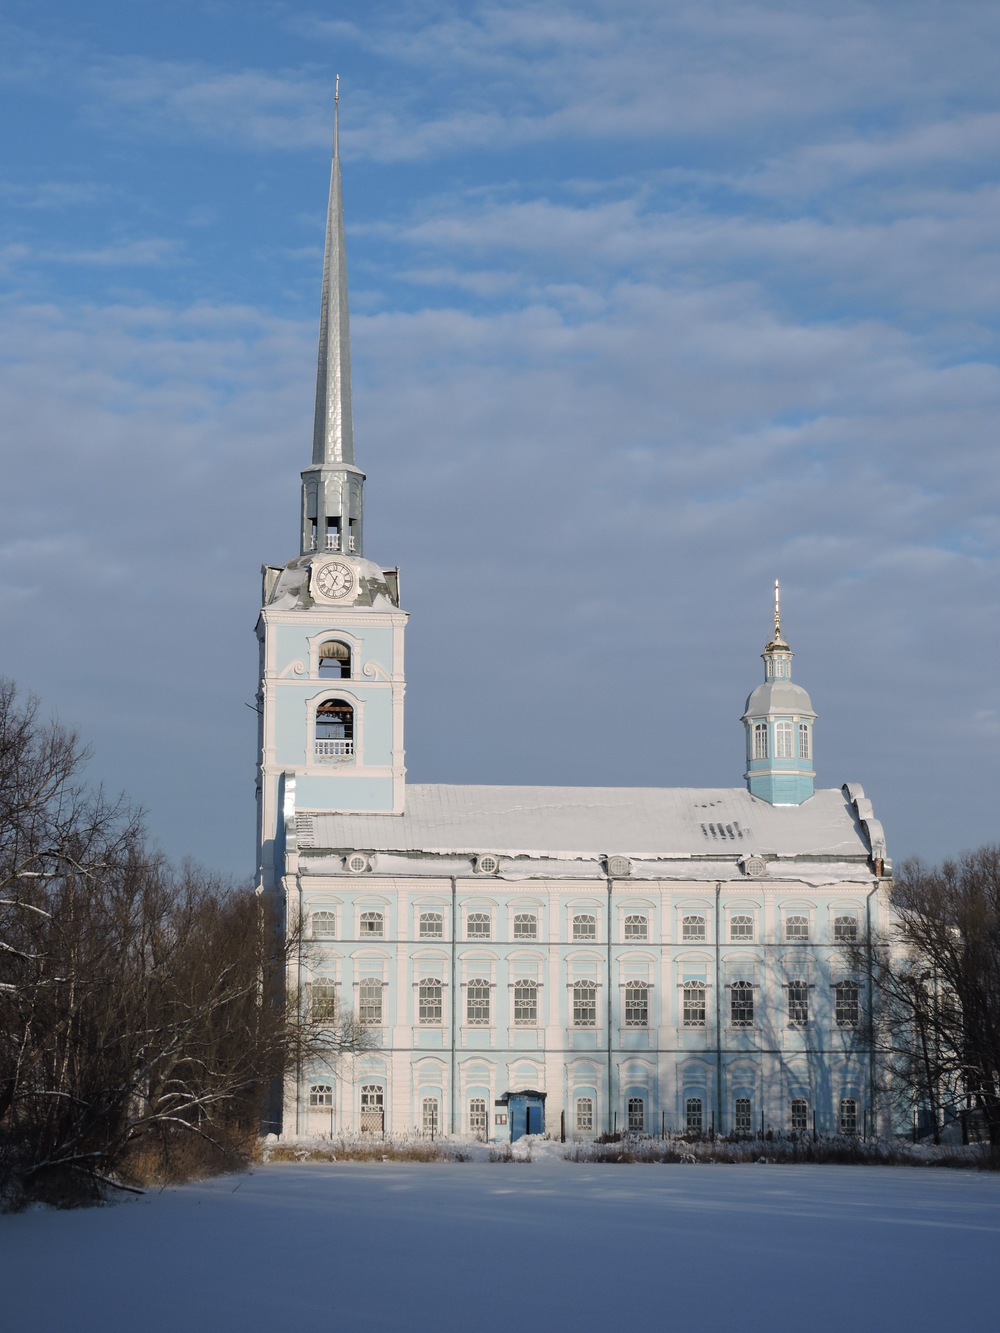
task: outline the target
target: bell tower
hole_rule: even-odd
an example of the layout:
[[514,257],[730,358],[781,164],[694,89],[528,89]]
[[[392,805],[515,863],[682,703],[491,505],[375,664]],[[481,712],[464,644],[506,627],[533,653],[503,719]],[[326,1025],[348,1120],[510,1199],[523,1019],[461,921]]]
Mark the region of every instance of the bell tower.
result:
[[293,849],[296,811],[402,814],[405,778],[403,739],[404,635],[408,615],[399,606],[399,568],[385,568],[365,558],[363,549],[364,473],[355,465],[351,393],[349,315],[339,145],[339,87],[335,100],[333,148],[322,282],[316,398],[311,464],[302,472],[300,554],[284,566],[263,566],[262,608],[256,631],[259,643],[258,874],[262,889],[273,889],[287,853]]

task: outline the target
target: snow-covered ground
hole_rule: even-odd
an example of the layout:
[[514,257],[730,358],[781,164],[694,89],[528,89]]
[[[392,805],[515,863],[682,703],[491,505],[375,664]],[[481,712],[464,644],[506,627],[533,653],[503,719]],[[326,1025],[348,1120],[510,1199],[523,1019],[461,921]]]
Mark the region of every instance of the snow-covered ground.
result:
[[704,1333],[806,1330],[810,1333],[935,1333],[996,1328],[1000,1287],[1000,1177],[939,1169],[761,1165],[594,1165],[546,1158],[528,1163],[363,1163],[268,1165],[245,1177],[229,1177],[145,1196],[116,1207],[63,1213],[41,1210],[0,1218],[0,1328],[18,1331],[236,1333],[240,1330],[391,1330],[490,1333],[494,1330],[700,1330]]

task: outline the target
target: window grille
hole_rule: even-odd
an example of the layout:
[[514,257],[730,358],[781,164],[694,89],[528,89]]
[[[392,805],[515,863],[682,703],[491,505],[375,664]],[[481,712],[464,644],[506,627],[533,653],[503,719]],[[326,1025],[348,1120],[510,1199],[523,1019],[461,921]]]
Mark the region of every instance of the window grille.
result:
[[384,920],[383,913],[378,911],[363,911],[360,915],[359,925],[361,937],[383,937],[384,929]]
[[487,1136],[487,1113],[486,1100],[482,1098],[471,1098],[469,1104],[469,1132],[476,1137],[484,1140]]
[[373,1084],[363,1084],[360,1091],[361,1121],[361,1133],[382,1133],[384,1129],[384,1094],[381,1085]]
[[625,988],[625,1026],[632,1028],[648,1028],[649,1011],[648,1000],[648,983],[641,981],[628,982]]
[[704,1027],[706,1023],[706,987],[704,983],[699,981],[685,983],[683,990],[682,1022],[684,1027]]
[[751,1098],[739,1097],[734,1100],[734,1131],[738,1134],[748,1134],[752,1132],[752,1115]]
[[419,938],[443,938],[443,915],[438,912],[422,912],[419,918]]
[[743,1028],[752,1027],[754,1023],[754,989],[752,983],[745,981],[738,981],[732,984],[730,994],[730,1010],[732,1026]]
[[336,938],[336,916],[334,912],[326,910],[322,910],[311,913],[312,938]]
[[809,940],[809,917],[802,915],[791,915],[786,918],[785,927],[785,939],[789,942],[804,942]]
[[595,940],[597,935],[596,924],[596,916],[589,914],[578,914],[573,917],[572,934],[574,940]]
[[442,1021],[443,1008],[442,1003],[442,983],[440,979],[434,978],[424,978],[418,984],[418,1022],[422,1025],[440,1025]]
[[858,1104],[856,1099],[848,1097],[840,1099],[839,1127],[841,1135],[855,1135],[858,1131]]
[[685,1104],[685,1120],[686,1132],[690,1134],[701,1134],[703,1127],[703,1106],[701,1097],[688,1097]]
[[330,978],[321,977],[315,979],[310,988],[310,1004],[312,1017],[319,1020],[332,1020],[336,1018],[337,1006],[336,984],[334,980]]
[[790,759],[794,758],[793,747],[793,723],[784,721],[775,723],[775,759]]
[[791,1100],[790,1117],[790,1129],[792,1133],[805,1133],[809,1127],[809,1104],[807,1100],[802,1098],[795,1098]]
[[834,925],[834,941],[846,943],[856,942],[858,937],[858,923],[856,917],[849,915],[842,915],[835,918]]
[[316,709],[314,750],[317,763],[335,763],[347,761],[354,756],[354,710],[346,701],[339,699],[329,699],[320,703]]
[[334,1103],[334,1090],[332,1085],[326,1084],[312,1084],[309,1090],[309,1106],[315,1108],[331,1108]]
[[514,939],[536,939],[538,934],[537,917],[532,913],[517,913],[514,917]]
[[627,1130],[632,1133],[642,1133],[644,1129],[644,1099],[640,1097],[632,1097],[627,1100]]
[[475,979],[468,982],[466,1000],[466,1009],[467,1023],[472,1026],[488,1026],[490,1022],[490,984],[488,980],[482,979]]
[[361,980],[359,984],[359,1021],[364,1026],[381,1026],[383,1019],[383,987],[381,979],[369,977]]
[[843,981],[833,986],[835,997],[835,1022],[838,1027],[845,1028],[856,1028],[860,1020],[859,988],[857,983],[852,981]]
[[810,730],[808,724],[800,723],[798,728],[799,748],[799,755],[800,759],[807,761],[811,759]]
[[528,1026],[533,1027],[537,1025],[537,982],[533,980],[523,979],[515,982],[514,989],[514,1026]]
[[631,914],[625,916],[624,931],[626,940],[648,940],[648,921],[646,915]]
[[573,1026],[583,1028],[596,1027],[597,1013],[597,988],[595,983],[590,981],[580,981],[573,984],[573,995],[572,1016]]
[[422,1103],[421,1126],[423,1134],[435,1137],[439,1132],[439,1104],[437,1098],[423,1098]]
[[467,938],[491,938],[491,917],[489,913],[479,912],[472,912],[467,915],[466,930]]
[[475,869],[477,873],[485,875],[493,875],[497,874],[499,867],[499,862],[496,856],[489,854],[477,856],[475,863]]
[[577,1133],[593,1133],[594,1121],[594,1103],[590,1097],[581,1097],[576,1099],[575,1108],[575,1125]]
[[753,756],[755,760],[766,760],[768,757],[768,744],[767,723],[756,723],[753,728]]
[[808,992],[808,984],[802,980],[796,980],[788,983],[788,1026],[793,1027],[807,1026],[809,1021]]
[[750,915],[733,915],[730,920],[730,940],[734,942],[739,941],[752,941],[754,937],[754,918]]
[[687,915],[682,918],[682,939],[686,941],[704,941],[706,937],[706,921],[703,915]]

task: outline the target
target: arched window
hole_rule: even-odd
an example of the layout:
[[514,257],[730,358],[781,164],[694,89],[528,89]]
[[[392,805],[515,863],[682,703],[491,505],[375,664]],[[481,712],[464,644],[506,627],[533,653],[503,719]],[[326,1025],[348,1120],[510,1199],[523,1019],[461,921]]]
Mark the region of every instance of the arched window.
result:
[[790,759],[794,758],[793,747],[793,724],[789,721],[781,721],[776,723],[774,728],[775,736],[775,759]]
[[471,1134],[480,1139],[485,1140],[487,1136],[487,1115],[486,1102],[484,1098],[475,1097],[470,1099],[469,1106],[469,1130]]
[[326,678],[345,679],[351,679],[351,651],[347,644],[335,640],[328,640],[321,644],[318,653],[318,668],[320,677]]
[[689,981],[683,985],[683,995],[682,1022],[684,1027],[704,1027],[706,1023],[706,984],[701,981]]
[[795,1133],[804,1133],[808,1131],[809,1125],[809,1102],[803,1098],[793,1098],[790,1107],[790,1132]]
[[514,1026],[537,1027],[537,981],[529,979],[518,979],[514,985]]
[[361,937],[371,937],[382,938],[384,931],[384,920],[383,913],[379,911],[363,911],[360,915],[359,924]]
[[572,934],[573,940],[596,940],[596,916],[588,913],[575,914],[572,923]]
[[703,915],[685,915],[682,919],[682,939],[686,941],[704,941],[706,937],[706,921]]
[[648,983],[644,981],[629,981],[625,987],[625,1026],[629,1028],[647,1028],[649,1023]]
[[572,1015],[572,1023],[574,1027],[589,1028],[596,1027],[597,1011],[597,988],[595,983],[591,981],[578,981],[573,984]]
[[312,1018],[319,1020],[335,1020],[337,1011],[337,990],[335,981],[331,978],[325,977],[317,977],[312,983],[309,990],[310,1007]]
[[766,760],[768,756],[768,731],[766,723],[755,723],[753,727],[753,760]]
[[731,1026],[743,1028],[752,1027],[754,1023],[754,989],[751,982],[743,980],[732,983],[730,994]]
[[856,942],[858,937],[858,921],[853,915],[842,915],[836,917],[834,923],[834,941],[840,943]]
[[327,699],[319,704],[316,711],[314,749],[316,761],[320,763],[337,763],[349,760],[354,757],[354,711],[351,705],[340,699]]
[[786,918],[785,925],[785,939],[789,942],[807,942],[809,938],[809,917],[802,915],[791,915]]
[[533,913],[517,913],[514,917],[514,939],[536,939],[538,934],[537,923],[537,916]]
[[804,723],[800,723],[798,727],[799,751],[799,756],[801,760],[809,761],[811,757],[810,728],[808,724]]
[[859,988],[856,982],[848,980],[835,984],[833,988],[835,997],[835,1024],[841,1028],[857,1028],[860,1018]]
[[422,1101],[421,1127],[423,1135],[428,1135],[432,1138],[436,1137],[439,1132],[438,1122],[439,1118],[439,1106],[438,1099],[434,1097],[425,1097]]
[[734,1100],[734,1119],[733,1126],[735,1134],[748,1134],[752,1132],[752,1110],[750,1098],[739,1097]]
[[437,1026],[441,1024],[443,1011],[442,998],[442,981],[437,978],[424,978],[418,982],[418,1022],[422,1025]]
[[687,1097],[685,1104],[685,1127],[688,1134],[701,1134],[703,1127],[703,1106],[701,1097]]
[[640,1097],[632,1097],[627,1100],[627,1128],[629,1132],[640,1133],[644,1132],[644,1099]]
[[634,914],[625,916],[624,925],[625,940],[648,940],[648,921],[646,915]]
[[787,985],[788,999],[788,1027],[803,1027],[808,1025],[809,1019],[808,992],[808,983],[804,980],[793,980]]
[[488,1026],[490,1022],[490,982],[485,979],[478,978],[469,981],[467,985],[466,1008],[467,1023],[471,1026]]
[[848,1097],[840,1099],[839,1129],[842,1135],[856,1135],[858,1131],[858,1104],[856,1098]]
[[312,939],[336,938],[336,915],[333,911],[321,910],[311,913],[311,927]]
[[419,919],[419,938],[443,938],[443,915],[439,912],[421,912]]
[[334,1104],[334,1090],[331,1084],[312,1084],[309,1089],[309,1105],[313,1108],[332,1108]]
[[381,1085],[375,1084],[362,1084],[360,1092],[361,1120],[361,1133],[384,1133],[384,1094]]
[[383,1021],[383,984],[381,978],[368,977],[361,979],[359,986],[359,1020],[362,1026],[374,1027],[381,1026]]
[[735,915],[730,918],[730,940],[734,942],[739,941],[752,941],[754,936],[754,918],[750,915]]
[[467,938],[482,938],[487,939],[491,938],[491,915],[487,912],[470,912],[467,916],[467,925],[466,932]]
[[576,1099],[575,1108],[575,1127],[577,1133],[592,1133],[594,1126],[594,1106],[593,1099],[589,1097],[581,1097]]

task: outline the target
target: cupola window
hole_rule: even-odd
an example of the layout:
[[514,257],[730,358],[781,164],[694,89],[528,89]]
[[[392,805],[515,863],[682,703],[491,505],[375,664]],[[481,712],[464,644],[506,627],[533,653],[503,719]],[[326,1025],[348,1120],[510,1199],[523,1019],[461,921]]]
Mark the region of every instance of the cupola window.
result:
[[339,517],[327,517],[326,522],[325,549],[329,551],[341,551],[341,526]]
[[758,722],[753,725],[753,759],[758,760],[766,760],[768,756],[768,729],[766,723]]
[[348,761],[354,757],[354,709],[347,703],[337,698],[321,702],[316,710],[315,731],[315,758],[318,763],[335,763]]
[[803,760],[811,760],[810,726],[805,723],[800,723],[798,728],[799,748],[799,757]]
[[346,644],[333,640],[329,640],[320,645],[318,656],[319,660],[318,668],[320,676],[324,678],[351,679],[351,650]]
[[780,721],[775,724],[775,759],[793,759],[793,724],[789,721]]

